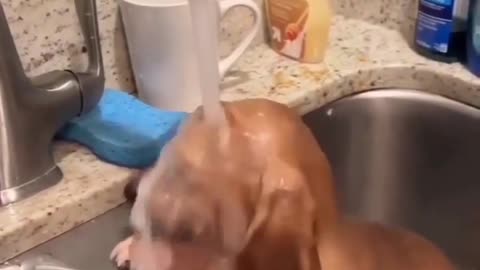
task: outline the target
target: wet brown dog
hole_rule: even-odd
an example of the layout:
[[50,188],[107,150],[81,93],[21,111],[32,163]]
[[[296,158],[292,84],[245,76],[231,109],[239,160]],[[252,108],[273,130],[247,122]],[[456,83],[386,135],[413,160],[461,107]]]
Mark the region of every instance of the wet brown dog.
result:
[[453,268],[443,254],[429,242],[411,233],[372,224],[359,224],[342,220],[339,214],[331,169],[327,159],[309,130],[294,111],[283,105],[267,100],[255,99],[224,103],[226,123],[220,126],[209,125],[203,118],[202,109],[197,110],[182,128],[178,135],[169,145],[156,166],[141,179],[137,198],[132,211],[132,222],[135,232],[134,236],[119,244],[111,254],[121,265],[129,259],[138,270],[181,269],[296,270],[353,270],[422,269],[449,270]]

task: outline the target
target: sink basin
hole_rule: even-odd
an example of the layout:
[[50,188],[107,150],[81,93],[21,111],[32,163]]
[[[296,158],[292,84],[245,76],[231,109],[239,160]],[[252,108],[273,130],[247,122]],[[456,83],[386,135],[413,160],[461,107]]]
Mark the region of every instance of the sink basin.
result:
[[47,255],[71,268],[81,270],[115,270],[117,269],[113,263],[109,261],[109,254],[115,245],[129,235],[129,228],[128,224],[130,209],[130,204],[124,204],[78,227],[28,251],[13,259],[9,262],[23,261],[42,256]]
[[[303,120],[309,125],[331,161],[337,181],[342,208],[351,217],[404,226],[421,234],[433,241],[446,252],[463,269],[480,269],[480,180],[480,110],[442,97],[409,90],[377,90],[358,94],[338,100],[306,115]],[[16,258],[20,260],[39,254],[47,254],[78,270],[97,269],[116,269],[107,257],[114,245],[128,235],[128,224],[129,206],[125,204]]]
[[313,132],[332,164],[338,187],[342,207],[347,215],[357,218],[402,226],[417,232],[431,240],[444,250],[461,269],[480,269],[480,110],[442,97],[421,92],[397,89],[364,92],[338,100],[306,115],[304,119]]

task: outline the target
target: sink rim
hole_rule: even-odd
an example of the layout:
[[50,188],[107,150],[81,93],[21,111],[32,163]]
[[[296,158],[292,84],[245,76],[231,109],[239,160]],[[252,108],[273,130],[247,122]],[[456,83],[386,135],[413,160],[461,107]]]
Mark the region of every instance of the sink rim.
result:
[[338,97],[330,101],[326,102],[322,105],[312,110],[308,113],[303,114],[306,115],[311,112],[321,110],[331,106],[335,103],[348,99],[369,99],[382,97],[403,98],[409,98],[414,97],[418,100],[429,100],[436,101],[440,104],[443,104],[447,106],[453,106],[464,105],[471,109],[476,110],[480,110],[480,105],[476,106],[473,104],[463,101],[463,100],[454,98],[441,93],[419,88],[393,87],[381,87],[377,88],[369,88],[355,91]]

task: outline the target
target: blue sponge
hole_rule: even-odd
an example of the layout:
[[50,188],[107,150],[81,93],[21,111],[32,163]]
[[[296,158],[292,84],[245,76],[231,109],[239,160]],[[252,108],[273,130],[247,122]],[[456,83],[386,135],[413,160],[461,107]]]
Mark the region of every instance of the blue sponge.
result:
[[67,123],[56,135],[57,139],[80,143],[88,148],[102,160],[122,166],[132,168],[144,168],[153,165],[157,159],[163,147],[176,133],[179,126],[188,114],[184,112],[178,112],[164,111],[147,105],[135,97],[121,91],[106,89],[103,96],[98,105],[94,110],[83,116],[74,119]]

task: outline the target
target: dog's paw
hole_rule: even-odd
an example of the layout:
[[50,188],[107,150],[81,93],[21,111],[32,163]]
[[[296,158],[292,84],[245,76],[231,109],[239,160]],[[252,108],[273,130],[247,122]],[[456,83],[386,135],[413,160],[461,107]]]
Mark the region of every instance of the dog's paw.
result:
[[131,236],[126,239],[120,242],[115,246],[110,255],[110,260],[114,261],[116,265],[118,268],[123,267],[127,267],[130,261],[130,247],[132,244],[133,240],[133,236]]

